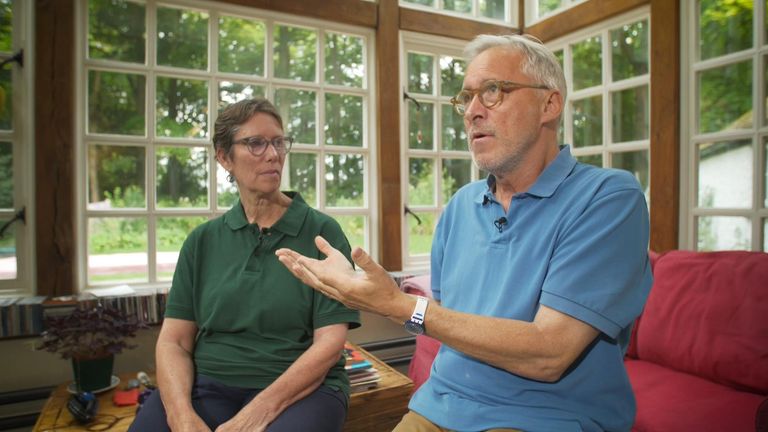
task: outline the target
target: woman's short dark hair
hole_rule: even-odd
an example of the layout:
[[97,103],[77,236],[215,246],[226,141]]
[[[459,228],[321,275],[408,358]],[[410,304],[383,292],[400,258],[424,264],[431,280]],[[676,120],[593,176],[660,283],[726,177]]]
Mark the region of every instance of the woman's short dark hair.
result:
[[274,105],[268,100],[264,98],[254,98],[240,101],[229,105],[221,111],[215,123],[213,141],[215,152],[222,148],[226,154],[230,154],[233,143],[234,137],[239,130],[241,126],[258,113],[262,113],[270,115],[277,121],[281,129],[283,129],[283,124],[281,116]]

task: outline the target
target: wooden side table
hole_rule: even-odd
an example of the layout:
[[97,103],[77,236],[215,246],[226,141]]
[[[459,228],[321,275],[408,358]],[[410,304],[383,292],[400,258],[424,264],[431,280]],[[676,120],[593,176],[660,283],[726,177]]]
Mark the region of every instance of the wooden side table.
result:
[[[347,420],[344,427],[344,432],[390,432],[407,411],[408,400],[413,387],[412,381],[363,349],[355,346],[377,369],[382,378],[376,388],[352,394]],[[64,383],[55,389],[45,404],[32,432],[58,432],[75,431],[100,430],[115,432],[126,432],[135,415],[136,406],[117,407],[111,402],[115,390],[111,390],[98,395],[99,407],[97,418],[94,422],[84,427],[76,422],[66,407],[70,394],[67,390],[68,383]],[[135,378],[135,373],[120,374],[121,383],[117,387],[122,389],[130,379]],[[97,426],[96,422],[105,426]]]

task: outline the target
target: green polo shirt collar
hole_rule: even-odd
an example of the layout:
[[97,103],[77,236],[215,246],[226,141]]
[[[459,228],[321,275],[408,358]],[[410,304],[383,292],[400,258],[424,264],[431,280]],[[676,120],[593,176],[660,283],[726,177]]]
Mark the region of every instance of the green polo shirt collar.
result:
[[[292,191],[281,192],[293,200],[285,213],[270,229],[294,237],[298,235],[310,208],[309,207],[298,192]],[[249,225],[240,200],[224,215],[224,220],[227,226],[234,231],[242,229]]]

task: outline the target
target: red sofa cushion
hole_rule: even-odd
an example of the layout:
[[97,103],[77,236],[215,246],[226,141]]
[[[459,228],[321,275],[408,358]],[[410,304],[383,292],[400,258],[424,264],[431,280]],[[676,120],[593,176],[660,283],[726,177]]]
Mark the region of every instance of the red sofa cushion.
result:
[[425,335],[418,335],[416,338],[416,343],[413,356],[409,365],[408,376],[414,382],[413,393],[429,378],[433,361],[439,350],[441,343],[437,340]]
[[684,251],[673,251],[661,255],[655,264],[654,283],[636,332],[636,350],[638,358],[702,377],[730,387],[768,395],[768,253],[734,251],[705,253]]
[[[642,316],[643,315],[639,315],[636,319],[632,326],[630,341],[626,352],[626,356],[632,358],[637,358],[637,330],[639,326],[639,322]],[[648,254],[652,270],[653,271],[656,262],[661,255],[655,251],[649,250]]]
[[[627,359],[625,363],[637,402],[637,413],[635,423],[632,430],[636,432],[692,431],[703,432],[710,431],[755,432],[757,411],[767,397],[747,392],[743,392],[688,374],[675,371],[647,361]],[[760,414],[763,419],[768,418],[768,410],[764,409]]]

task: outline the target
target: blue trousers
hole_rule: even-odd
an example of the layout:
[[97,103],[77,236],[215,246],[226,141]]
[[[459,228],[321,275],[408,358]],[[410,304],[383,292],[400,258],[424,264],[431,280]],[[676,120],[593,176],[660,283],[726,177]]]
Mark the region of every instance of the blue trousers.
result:
[[[267,432],[293,432],[297,431],[338,432],[342,430],[347,411],[347,403],[345,395],[341,392],[325,386],[320,386],[314,392],[290,406],[279,415],[267,428]],[[202,375],[197,375],[192,390],[192,403],[195,410],[212,431],[233,417],[260,392],[260,389],[249,389],[228,386]],[[145,401],[128,432],[163,431],[170,431],[166,418],[166,413],[160,397],[159,391],[155,390]]]

